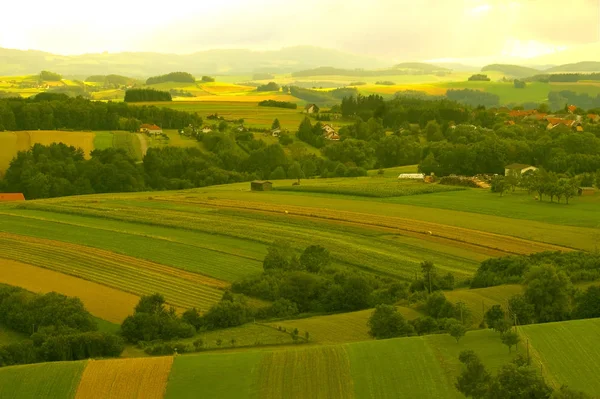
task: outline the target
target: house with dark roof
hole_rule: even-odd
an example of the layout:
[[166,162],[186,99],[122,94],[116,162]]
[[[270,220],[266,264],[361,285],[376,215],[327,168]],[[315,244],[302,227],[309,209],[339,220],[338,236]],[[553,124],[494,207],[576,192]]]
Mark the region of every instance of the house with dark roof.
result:
[[304,112],[308,114],[318,113],[320,109],[316,104],[307,104],[305,107]]

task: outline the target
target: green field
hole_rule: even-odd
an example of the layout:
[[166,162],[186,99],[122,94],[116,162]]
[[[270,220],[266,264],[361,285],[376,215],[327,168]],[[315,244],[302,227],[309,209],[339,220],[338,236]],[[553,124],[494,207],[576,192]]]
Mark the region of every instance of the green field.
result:
[[0,368],[0,398],[5,399],[23,399],[44,398],[69,399],[74,398],[82,373],[86,365],[86,361],[79,361],[77,362],[64,362],[48,363]]
[[600,364],[600,348],[597,343],[600,336],[600,319],[588,319],[557,323],[530,325],[520,327],[520,332],[524,339],[528,339],[531,346],[535,352],[534,357],[536,367],[541,362],[544,375],[557,389],[561,385],[567,385],[573,389],[580,390],[592,395],[598,395],[600,391],[600,380],[597,375]]
[[1,325],[0,326],[0,345],[4,345],[14,343],[22,340],[27,337],[23,335],[6,328]]
[[184,356],[179,356],[175,358],[168,381],[165,398],[172,399],[198,398],[198,397],[231,399],[254,398],[259,398],[259,390],[258,377],[261,361],[265,354],[258,352],[251,352],[241,353],[237,352],[228,354],[207,354]]

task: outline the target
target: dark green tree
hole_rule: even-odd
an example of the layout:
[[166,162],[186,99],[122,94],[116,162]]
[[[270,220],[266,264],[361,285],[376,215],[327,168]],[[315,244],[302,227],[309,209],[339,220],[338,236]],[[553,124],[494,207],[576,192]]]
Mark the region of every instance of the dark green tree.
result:
[[384,339],[410,335],[414,334],[414,329],[397,310],[394,306],[388,305],[378,305],[368,321],[369,330],[369,334],[376,339]]

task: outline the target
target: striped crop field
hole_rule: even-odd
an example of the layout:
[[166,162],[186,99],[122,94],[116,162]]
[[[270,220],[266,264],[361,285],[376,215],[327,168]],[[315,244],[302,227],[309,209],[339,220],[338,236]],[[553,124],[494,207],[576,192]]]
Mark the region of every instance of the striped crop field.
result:
[[173,361],[173,357],[156,357],[158,358],[130,359],[89,361],[83,373],[75,398],[80,399],[102,398],[123,399],[163,399],[166,388],[167,382]]
[[260,397],[265,399],[292,398],[353,398],[354,394],[350,372],[350,360],[344,347],[328,346],[324,347],[298,350],[278,351],[265,355],[261,362],[259,375],[260,383]]
[[600,335],[600,319],[586,319],[555,323],[539,324],[523,326],[519,328],[522,340],[528,340],[533,350],[536,367],[540,361],[543,366],[544,375],[557,389],[562,385],[568,385],[570,388],[583,391],[591,395],[598,395],[600,391],[600,380],[597,373],[600,368],[600,349],[598,342]]
[[80,379],[86,365],[85,361],[78,361],[76,362],[64,362],[46,363],[0,368],[0,398],[5,399],[27,399],[42,398],[71,399],[75,396]]
[[222,281],[147,261],[94,248],[63,242],[4,233],[0,233],[0,251],[3,257],[77,277],[140,296],[160,292],[169,304],[184,308],[197,307],[203,311],[221,299],[222,291],[228,284]]
[[[373,339],[369,334],[369,329],[367,325],[368,320],[373,313],[373,309],[366,310],[323,316],[318,316],[300,319],[269,323],[272,327],[284,327],[288,331],[299,330],[299,335],[304,337],[306,332],[308,332],[310,341],[322,344],[331,344],[364,341]],[[399,311],[406,319],[411,320],[423,315],[413,309],[405,307],[396,307]]]
[[86,309],[95,316],[107,321],[120,324],[133,310],[139,301],[139,297],[124,291],[58,272],[52,270],[23,263],[0,258],[0,283],[21,287],[29,291],[40,293],[57,292],[67,296],[77,297],[81,299]]

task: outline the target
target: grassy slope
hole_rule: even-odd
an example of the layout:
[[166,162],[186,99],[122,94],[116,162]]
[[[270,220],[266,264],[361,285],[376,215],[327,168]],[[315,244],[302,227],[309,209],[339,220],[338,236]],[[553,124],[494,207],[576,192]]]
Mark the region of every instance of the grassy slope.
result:
[[442,368],[437,361],[434,353],[425,340],[419,337],[402,339],[360,343],[348,345],[348,349],[356,398],[397,398],[400,392],[403,397],[442,398],[455,398],[460,397],[457,392],[449,387]]
[[495,305],[500,305],[505,309],[507,306],[507,300],[512,296],[522,293],[522,287],[519,285],[502,285],[500,286],[483,288],[479,289],[461,289],[445,292],[446,298],[453,303],[463,302],[472,313],[473,322],[473,326],[478,326],[483,319],[484,311]]
[[7,399],[46,398],[67,399],[74,398],[81,376],[86,364],[83,360],[76,362],[64,362],[37,364],[4,368],[0,368],[0,398]]
[[175,358],[167,385],[165,399],[179,399],[204,397],[209,398],[237,399],[248,398],[258,398],[258,378],[259,366],[264,354],[260,352],[247,352],[243,353],[217,354],[205,354],[189,356],[179,356]]
[[563,384],[577,390],[581,390],[589,394],[596,395],[600,393],[600,379],[598,379],[598,370],[600,366],[600,348],[597,343],[600,336],[600,319],[589,319],[565,322],[523,326],[519,329],[523,338],[528,339],[531,346],[537,353],[537,358],[534,362],[537,368],[539,359],[543,363],[545,376],[554,384],[556,388]]
[[28,338],[24,335],[20,334],[0,325],[0,346],[13,343],[18,342],[26,338]]

